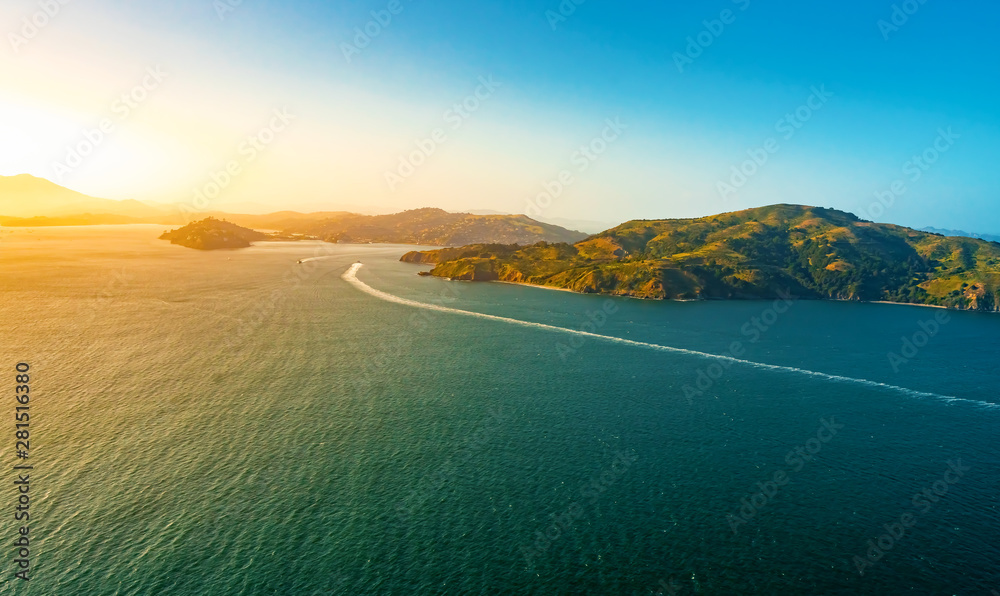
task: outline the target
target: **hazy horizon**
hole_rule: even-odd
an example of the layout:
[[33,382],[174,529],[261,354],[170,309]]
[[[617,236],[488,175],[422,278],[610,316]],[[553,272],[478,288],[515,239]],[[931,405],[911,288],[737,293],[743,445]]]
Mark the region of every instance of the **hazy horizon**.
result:
[[910,227],[936,226],[987,233],[1000,231],[1000,215],[993,208],[1000,183],[992,158],[1000,147],[1000,122],[992,103],[997,86],[997,50],[987,29],[999,8],[917,3],[913,14],[857,1],[826,7],[764,5],[745,0],[693,6],[640,3],[628,6],[537,1],[436,7],[401,1],[329,6],[311,1],[280,5],[185,0],[165,6],[136,5],[118,0],[60,4],[54,15],[35,19],[39,4],[18,0],[0,8],[10,30],[0,64],[8,82],[0,93],[0,121],[7,132],[0,175],[30,173],[92,196],[183,203],[207,191],[214,209],[257,203],[273,210],[317,211],[350,204],[388,212],[433,205],[453,212],[471,209],[598,221],[697,216],[777,203],[827,206]]
[[[279,209],[260,203],[235,203],[218,205],[200,213],[207,216],[216,213],[226,213],[234,215],[265,215],[281,211],[295,211],[306,214],[321,212],[346,212],[363,215],[385,215],[402,212],[388,208],[360,205],[331,204],[319,209],[297,209],[293,206],[285,206]],[[534,218],[542,222],[590,233],[598,233],[630,220],[610,221],[600,221],[568,217],[549,217],[544,214],[535,214]],[[994,236],[990,230],[945,228],[933,225],[914,226],[914,229],[987,236]],[[446,209],[446,211],[479,215],[522,215],[517,213],[506,212],[489,209],[466,208]],[[170,203],[148,200],[139,202],[159,208],[173,209],[186,203]],[[43,209],[36,213],[24,213],[21,217],[50,216]],[[660,217],[647,216],[632,219],[675,219],[668,214]],[[405,209],[405,210],[429,208],[445,209],[436,205],[430,204]],[[0,197],[0,216],[12,214],[4,212],[3,197]],[[81,215],[66,209],[62,209],[60,215]],[[186,212],[188,218],[197,218],[199,211]],[[26,174],[22,174],[18,176],[27,176],[55,184],[52,181]],[[704,213],[691,216],[696,217],[717,215],[719,213]],[[135,199],[107,199],[112,201],[123,202]],[[11,177],[0,175],[0,179]],[[90,197],[98,200],[104,197]],[[69,188],[72,192],[80,192]],[[812,205],[818,207],[823,205]]]

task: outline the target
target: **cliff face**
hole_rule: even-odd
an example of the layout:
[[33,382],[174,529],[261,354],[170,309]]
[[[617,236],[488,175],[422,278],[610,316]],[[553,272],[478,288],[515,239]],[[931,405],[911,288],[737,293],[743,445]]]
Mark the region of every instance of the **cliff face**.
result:
[[848,300],[882,300],[988,311],[1000,311],[1000,244],[977,239],[946,237],[892,225],[868,223],[851,214],[828,209],[790,205],[778,205],[696,219],[632,221],[574,244],[537,244],[530,246],[475,245],[461,248],[409,253],[403,260],[437,265],[430,274],[457,279],[515,281],[578,291],[663,299],[775,298],[779,292],[790,292],[800,297]]
[[429,252],[412,251],[404,254],[399,261],[417,264],[436,264],[440,262],[440,260]]
[[967,289],[964,295],[966,302],[965,309],[984,312],[1000,312],[1000,291],[992,292],[987,288],[985,284],[977,283]]
[[455,280],[474,281],[508,281],[507,276],[501,276],[497,270],[496,261],[492,259],[466,259],[439,265],[432,271],[433,275],[445,277]]

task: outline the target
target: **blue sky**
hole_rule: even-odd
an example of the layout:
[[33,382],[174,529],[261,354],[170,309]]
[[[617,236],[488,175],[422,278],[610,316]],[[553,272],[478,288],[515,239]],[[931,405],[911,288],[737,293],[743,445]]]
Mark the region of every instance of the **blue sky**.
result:
[[[359,2],[182,1],[160,4],[93,0],[68,4],[16,52],[8,42],[0,61],[7,82],[0,94],[7,136],[0,174],[33,173],[96,196],[183,202],[212,184],[221,168],[235,159],[241,170],[212,200],[215,207],[255,205],[301,209],[352,207],[383,211],[434,205],[452,210],[479,209],[611,222],[634,218],[687,217],[781,202],[812,204],[849,210],[879,221],[1000,233],[1000,170],[994,163],[1000,149],[997,95],[1000,78],[1000,44],[990,29],[1000,7],[972,2],[764,2],[757,0],[694,2],[507,1],[436,4],[408,0]],[[114,98],[140,81],[145,68],[159,64],[169,74],[81,165],[57,179],[55,165],[110,109]],[[241,139],[258,134],[278,108],[296,117],[250,164],[239,150]],[[0,9],[10,32],[40,8],[33,2],[15,0]],[[581,159],[580,147],[592,145],[603,153]],[[624,130],[608,133],[608,120],[620,122]],[[454,111],[463,102],[475,110]]]

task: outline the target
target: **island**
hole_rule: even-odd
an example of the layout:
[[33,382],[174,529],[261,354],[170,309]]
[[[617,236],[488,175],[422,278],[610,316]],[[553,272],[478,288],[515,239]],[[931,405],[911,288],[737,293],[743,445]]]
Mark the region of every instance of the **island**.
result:
[[166,232],[159,238],[163,240],[168,240],[173,244],[200,250],[209,250],[243,248],[250,247],[252,242],[271,239],[267,234],[239,226],[230,222],[209,217],[203,220],[191,223],[178,229]]
[[984,311],[1000,311],[1000,243],[965,237],[949,237],[890,224],[874,223],[842,211],[811,206],[781,204],[692,219],[633,220],[573,244],[540,242],[530,245],[475,244],[457,248],[410,252],[401,257],[404,262],[435,265],[427,274],[454,280],[514,282],[575,291],[651,299],[764,299],[790,294],[801,298],[892,302]]

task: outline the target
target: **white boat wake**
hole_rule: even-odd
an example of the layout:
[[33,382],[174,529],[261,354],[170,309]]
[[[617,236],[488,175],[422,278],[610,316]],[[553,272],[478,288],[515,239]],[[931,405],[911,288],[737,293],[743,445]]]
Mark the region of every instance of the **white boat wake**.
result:
[[717,361],[725,361],[755,368],[809,376],[829,381],[856,384],[901,393],[912,397],[937,399],[949,402],[964,402],[990,409],[1000,409],[998,404],[919,391],[880,382],[812,371],[794,367],[766,364],[693,350],[631,340],[577,330],[493,315],[479,313],[419,302],[400,297],[372,288],[357,278],[357,273],[363,265],[359,262],[354,264],[342,275],[343,279],[363,292],[387,302],[428,310],[472,317],[561,333],[577,335],[609,342],[674,353],[689,355]]

